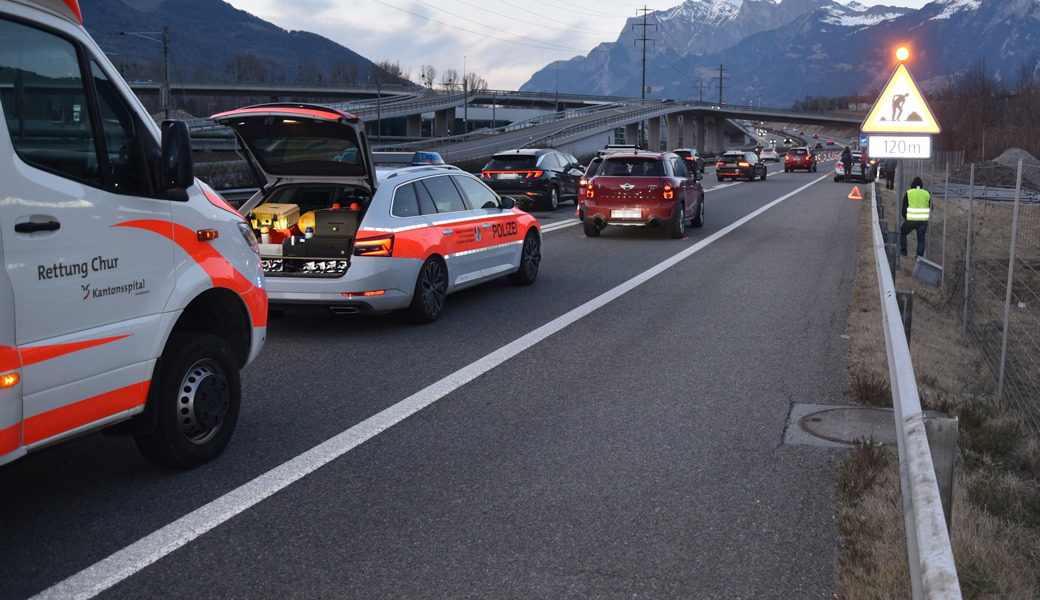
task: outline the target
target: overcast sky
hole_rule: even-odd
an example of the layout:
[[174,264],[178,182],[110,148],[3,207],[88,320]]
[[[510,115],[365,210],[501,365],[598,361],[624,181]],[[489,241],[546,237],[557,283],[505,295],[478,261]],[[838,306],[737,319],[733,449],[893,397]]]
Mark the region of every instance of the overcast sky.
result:
[[[666,10],[681,4],[682,0],[653,3],[641,0],[226,0],[232,5],[288,30],[304,30],[324,36],[371,60],[399,63],[413,81],[418,81],[419,66],[430,64],[436,68],[438,81],[446,69],[476,73],[487,81],[490,89],[517,90],[534,72],[554,61],[585,55],[599,43],[615,41],[625,26],[626,19],[642,15],[642,9]],[[859,0],[862,5],[883,5],[920,8],[930,0]]]

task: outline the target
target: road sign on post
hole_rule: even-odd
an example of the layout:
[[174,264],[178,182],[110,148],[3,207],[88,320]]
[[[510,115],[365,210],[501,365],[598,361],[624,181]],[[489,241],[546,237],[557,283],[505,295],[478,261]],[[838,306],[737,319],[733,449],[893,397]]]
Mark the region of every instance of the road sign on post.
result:
[[[861,134],[870,134],[867,140],[871,156],[877,158],[930,158],[932,152],[931,135],[942,131],[932,112],[905,65],[900,62],[861,126]],[[906,60],[908,53],[902,47],[896,56],[902,61]]]

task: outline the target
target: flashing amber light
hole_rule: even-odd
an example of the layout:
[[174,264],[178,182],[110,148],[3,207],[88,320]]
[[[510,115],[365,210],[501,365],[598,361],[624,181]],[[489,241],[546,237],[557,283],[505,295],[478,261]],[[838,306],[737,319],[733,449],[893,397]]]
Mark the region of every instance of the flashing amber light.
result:
[[904,47],[899,47],[896,52],[896,58],[902,62],[907,60],[909,56],[909,52],[908,48]]
[[197,231],[197,237],[198,241],[202,242],[211,241],[218,238],[219,234],[217,230],[213,229],[203,229]]
[[20,379],[19,375],[16,373],[8,373],[0,376],[0,389],[5,388],[9,388],[14,386],[19,383]]
[[750,165],[750,163],[743,161],[742,161],[738,163],[739,168],[740,167],[749,167]]
[[587,186],[585,194],[586,198],[593,198],[594,196],[594,192],[592,186]]

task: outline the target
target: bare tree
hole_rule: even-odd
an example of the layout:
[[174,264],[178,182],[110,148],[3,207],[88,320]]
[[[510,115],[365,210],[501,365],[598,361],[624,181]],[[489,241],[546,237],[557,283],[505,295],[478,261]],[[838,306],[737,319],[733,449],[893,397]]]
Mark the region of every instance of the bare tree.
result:
[[446,91],[454,93],[461,87],[461,79],[457,70],[453,69],[447,69],[442,76],[440,85],[443,86]]
[[474,91],[483,91],[487,90],[487,84],[486,80],[475,73],[470,72],[465,75],[466,89],[471,92]]
[[419,71],[420,82],[424,87],[432,89],[434,86],[436,79],[437,70],[433,65],[425,64],[420,66]]

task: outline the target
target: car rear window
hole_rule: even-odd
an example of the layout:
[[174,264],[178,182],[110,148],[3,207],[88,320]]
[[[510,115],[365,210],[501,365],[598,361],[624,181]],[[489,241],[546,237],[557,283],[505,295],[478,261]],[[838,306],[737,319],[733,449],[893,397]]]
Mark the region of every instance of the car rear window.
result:
[[661,161],[654,159],[646,159],[633,158],[629,159],[611,159],[605,160],[601,168],[603,176],[646,177],[661,177],[665,176],[664,167]]
[[492,171],[507,171],[530,170],[534,169],[536,165],[536,157],[528,155],[515,155],[513,156],[494,156],[485,168],[485,170]]
[[800,149],[793,149],[788,151],[788,154],[795,155],[803,155],[807,154],[807,150],[799,148]]

